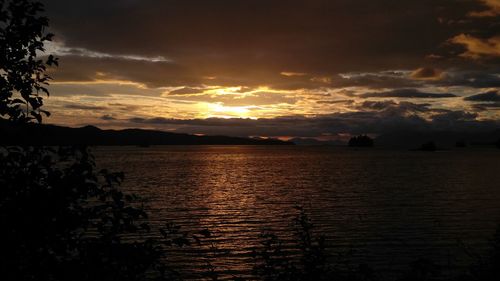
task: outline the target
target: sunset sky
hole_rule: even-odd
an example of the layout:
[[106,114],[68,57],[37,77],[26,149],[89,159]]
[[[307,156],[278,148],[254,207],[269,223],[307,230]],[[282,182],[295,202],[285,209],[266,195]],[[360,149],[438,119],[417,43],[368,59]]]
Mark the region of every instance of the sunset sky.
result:
[[379,134],[397,130],[492,130],[500,127],[500,0],[263,0],[164,0],[87,0],[83,1],[43,0],[55,40],[46,49],[60,58],[60,67],[54,70],[50,98],[46,99],[47,109],[54,114],[45,122],[73,126],[94,125],[104,128],[148,128],[187,133],[247,136],[336,138],[343,135],[360,133]]

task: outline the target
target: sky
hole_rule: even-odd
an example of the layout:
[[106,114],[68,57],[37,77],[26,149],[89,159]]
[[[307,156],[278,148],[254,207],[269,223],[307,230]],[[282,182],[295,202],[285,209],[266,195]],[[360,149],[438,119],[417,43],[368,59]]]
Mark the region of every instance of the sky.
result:
[[312,137],[320,139],[339,139],[354,134],[382,134],[395,131],[416,130],[453,131],[493,130],[500,128],[500,0],[206,0],[87,0],[83,1],[43,0],[50,23],[50,31],[56,34],[55,40],[46,46],[47,52],[60,57],[60,66],[52,71],[51,95],[46,101],[47,108],[53,115],[45,122],[71,126],[95,125],[102,128],[144,128],[195,134],[291,138],[296,137]]

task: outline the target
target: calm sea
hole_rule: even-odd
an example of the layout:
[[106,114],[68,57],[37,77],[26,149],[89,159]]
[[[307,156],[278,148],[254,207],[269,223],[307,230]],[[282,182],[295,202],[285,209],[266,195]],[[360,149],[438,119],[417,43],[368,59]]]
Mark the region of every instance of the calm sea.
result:
[[207,245],[172,250],[168,258],[189,278],[201,278],[200,273],[206,271],[208,263],[224,278],[251,276],[253,261],[252,252],[259,247],[262,233],[273,232],[286,241],[292,240],[292,220],[297,214],[296,206],[304,206],[315,225],[315,231],[326,236],[330,258],[353,264],[366,263],[383,272],[397,272],[405,269],[411,261],[421,258],[430,258],[440,265],[452,267],[466,263],[465,248],[481,252],[500,221],[500,150],[467,148],[434,153],[376,149],[355,149],[336,147],[219,146],[159,146],[148,148],[120,147],[106,148],[102,147],[94,148],[99,166],[126,173],[125,190],[133,192],[146,199],[153,224],[159,226],[173,221],[185,230],[209,229],[214,235]]

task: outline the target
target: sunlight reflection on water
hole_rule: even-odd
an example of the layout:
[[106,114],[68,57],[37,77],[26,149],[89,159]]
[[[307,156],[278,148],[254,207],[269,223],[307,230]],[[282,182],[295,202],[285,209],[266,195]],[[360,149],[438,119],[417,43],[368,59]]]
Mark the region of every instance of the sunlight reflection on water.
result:
[[274,231],[285,240],[290,239],[291,222],[296,213],[293,206],[300,205],[305,207],[320,233],[326,234],[331,254],[353,250],[348,256],[356,263],[365,262],[379,269],[396,271],[416,258],[431,257],[443,263],[460,263],[461,250],[456,242],[461,239],[470,245],[483,247],[500,220],[500,165],[500,150],[473,149],[432,153],[391,150],[360,150],[345,148],[318,147],[226,146],[158,146],[144,149],[131,147],[95,148],[98,166],[126,172],[125,190],[134,192],[148,199],[148,207],[154,224],[161,225],[167,221],[174,221],[186,230],[207,228],[216,235],[211,239],[217,249],[214,254],[207,248],[182,249],[171,254],[173,261],[192,274],[206,270],[206,257],[222,273],[222,277],[248,276],[252,267],[252,251],[259,246],[259,233]]

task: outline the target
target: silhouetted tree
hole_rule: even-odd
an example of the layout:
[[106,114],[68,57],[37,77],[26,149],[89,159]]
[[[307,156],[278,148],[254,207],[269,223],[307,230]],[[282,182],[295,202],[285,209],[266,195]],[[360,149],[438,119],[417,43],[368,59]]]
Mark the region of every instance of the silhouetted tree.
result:
[[[135,196],[123,193],[119,188],[124,174],[97,171],[93,157],[85,147],[70,148],[2,146],[0,152],[0,280],[127,280],[164,279],[166,275],[165,267],[159,262],[163,252],[160,242],[142,237],[150,230],[146,214],[136,200]],[[41,93],[50,94],[46,88],[51,78],[46,73],[48,66],[57,65],[57,60],[52,55],[40,60],[39,55],[44,51],[44,43],[51,40],[53,35],[45,32],[49,19],[40,15],[44,6],[38,1],[22,0],[0,1],[0,116],[16,123],[42,122],[42,114],[49,115],[47,111],[42,110],[43,100]]]
[[3,280],[144,280],[147,276],[161,279],[164,269],[159,259],[163,251],[153,239],[142,239],[142,235],[149,231],[146,214],[141,207],[132,205],[136,197],[120,192],[119,185],[123,179],[123,174],[109,172],[104,170],[97,173],[92,155],[82,148],[4,147],[0,157],[0,224],[2,228],[0,235],[0,270]]
[[49,93],[46,87],[51,78],[46,72],[47,67],[59,64],[57,58],[51,55],[45,58],[39,58],[39,53],[45,51],[44,43],[52,40],[53,34],[44,31],[48,26],[48,19],[40,14],[43,10],[43,6],[39,1],[19,0],[8,1],[0,0],[0,116],[16,121],[26,122],[36,118],[37,122],[42,122],[42,114],[49,115],[47,111],[40,109],[43,105],[42,93],[48,95]]
[[260,280],[273,281],[298,281],[319,280],[360,281],[374,281],[379,280],[373,270],[368,265],[361,265],[357,268],[352,270],[343,268],[338,264],[333,263],[329,261],[325,241],[325,237],[314,232],[314,226],[306,212],[302,207],[295,207],[300,211],[293,220],[294,232],[293,234],[295,247],[299,250],[297,254],[289,250],[284,248],[284,242],[272,233],[266,233],[261,236],[262,240],[262,248],[254,252],[254,257],[255,263],[253,271]]

